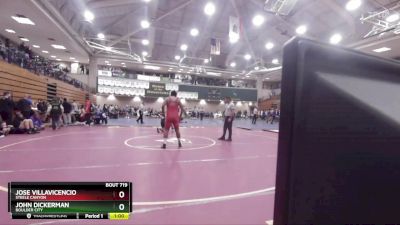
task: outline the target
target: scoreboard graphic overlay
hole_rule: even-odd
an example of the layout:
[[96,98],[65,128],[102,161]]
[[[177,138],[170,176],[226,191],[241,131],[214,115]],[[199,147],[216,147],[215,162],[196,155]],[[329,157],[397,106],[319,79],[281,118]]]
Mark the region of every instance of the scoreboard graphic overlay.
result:
[[8,209],[13,219],[100,219],[123,220],[129,219],[129,215],[132,211],[132,182],[11,182],[7,184],[9,189],[8,202]]

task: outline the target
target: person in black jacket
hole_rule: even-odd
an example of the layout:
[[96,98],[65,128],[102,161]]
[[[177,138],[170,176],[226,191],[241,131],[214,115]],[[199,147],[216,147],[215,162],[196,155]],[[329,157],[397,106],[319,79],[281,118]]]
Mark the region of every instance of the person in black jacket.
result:
[[63,115],[63,120],[65,125],[70,125],[72,121],[71,120],[72,105],[68,102],[66,98],[64,98],[64,100],[62,104],[64,110]]
[[26,95],[26,96],[18,101],[17,104],[16,108],[21,112],[25,119],[29,119],[33,113],[32,110],[32,102],[28,95]]
[[136,121],[138,124],[140,120],[141,124],[145,123],[143,121],[143,111],[144,110],[140,109],[138,111],[139,116]]
[[60,126],[60,116],[62,115],[63,111],[63,107],[59,98],[55,97],[51,102],[51,107],[49,107],[48,111],[51,117],[52,121],[52,129],[55,130],[59,128]]
[[8,123],[6,124],[11,124],[12,122],[12,115],[15,105],[13,101],[12,100],[10,92],[4,92],[3,98],[0,99],[0,114],[4,122]]

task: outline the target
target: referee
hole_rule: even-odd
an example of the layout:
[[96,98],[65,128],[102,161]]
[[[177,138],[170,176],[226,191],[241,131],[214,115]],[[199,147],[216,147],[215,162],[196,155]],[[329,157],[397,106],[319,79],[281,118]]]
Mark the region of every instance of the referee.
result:
[[[224,117],[225,117],[223,131],[223,135],[217,140],[221,140],[232,141],[232,126],[235,115],[235,107],[230,97],[225,97],[224,102],[225,102],[225,106]],[[229,135],[228,139],[225,139],[226,131],[229,130]]]

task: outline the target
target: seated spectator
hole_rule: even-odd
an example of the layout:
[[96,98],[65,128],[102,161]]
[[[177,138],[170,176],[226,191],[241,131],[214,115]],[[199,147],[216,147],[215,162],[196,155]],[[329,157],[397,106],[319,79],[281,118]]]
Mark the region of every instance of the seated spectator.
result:
[[28,95],[24,95],[26,96],[18,101],[16,106],[19,111],[21,112],[25,119],[26,119],[30,118],[33,113],[32,112],[32,101],[29,97]]
[[47,114],[48,105],[46,101],[42,100],[39,100],[38,104],[37,105],[37,109],[41,120],[44,121],[46,120]]
[[0,115],[0,138],[6,136],[10,133],[11,127],[12,126],[7,126],[6,122],[2,120],[2,118]]
[[34,128],[33,121],[30,119],[25,119],[21,112],[19,111],[18,110],[15,114],[15,117],[13,123],[13,127],[14,127],[11,131],[11,133],[18,134],[23,134],[27,133],[29,134],[38,133],[38,131]]
[[42,120],[40,115],[38,111],[35,111],[33,115],[32,115],[30,119],[32,120],[34,127],[37,130],[44,130],[45,128],[45,127]]

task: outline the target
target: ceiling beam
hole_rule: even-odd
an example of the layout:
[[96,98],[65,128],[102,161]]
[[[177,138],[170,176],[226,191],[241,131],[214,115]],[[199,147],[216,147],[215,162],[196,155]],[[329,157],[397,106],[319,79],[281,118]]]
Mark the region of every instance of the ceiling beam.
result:
[[[250,53],[252,56],[253,60],[255,60],[255,53],[250,42],[249,43],[249,39],[247,35],[247,31],[245,26],[243,26],[243,33],[242,31],[244,39],[250,51]],[[240,14],[239,10],[237,6],[236,0],[231,0],[233,1],[230,1],[234,9],[236,16],[240,18]]]
[[[195,0],[189,0],[185,2],[174,7],[170,10],[164,14],[155,19],[150,22],[153,24],[165,18],[166,17],[171,15],[175,13],[181,9],[185,7],[194,1]],[[108,47],[112,47],[113,46],[121,41],[125,40],[129,38],[133,35],[143,30],[143,28],[138,28],[128,33],[116,40],[112,42],[108,45]]]
[[336,1],[328,0],[322,0],[322,2],[335,12],[341,17],[345,20],[345,22],[349,25],[351,30],[351,34],[353,34],[356,32],[356,28],[355,19],[345,10],[343,6],[339,5]]
[[132,10],[125,14],[118,17],[114,20],[101,28],[102,32],[106,32],[112,28],[115,25],[126,19],[128,19],[131,15],[132,14],[136,13],[142,10],[145,7],[139,7],[141,8],[136,8]]
[[79,48],[84,50],[88,55],[90,55],[94,52],[89,48],[81,37],[71,26],[54,6],[52,3],[46,0],[31,0],[31,1],[43,14],[61,30],[71,41],[73,43]]
[[[193,57],[200,57],[202,56],[198,55],[198,51],[204,51],[204,49],[208,49],[208,59],[210,56],[210,38],[215,38],[219,40],[226,39],[226,34],[219,37],[213,32],[215,28],[216,27],[223,16],[226,15],[226,11],[230,8],[228,7],[223,7],[223,8],[217,17],[213,18],[210,21],[206,22],[202,28],[198,28],[200,31],[200,35],[198,38],[198,44],[193,45],[195,46],[193,53]],[[208,31],[207,33],[204,31]]]
[[97,1],[91,1],[87,3],[87,7],[91,9],[95,9],[102,8],[119,6],[124,5],[130,5],[143,2],[141,1],[143,0],[104,0],[100,1],[96,0]]

